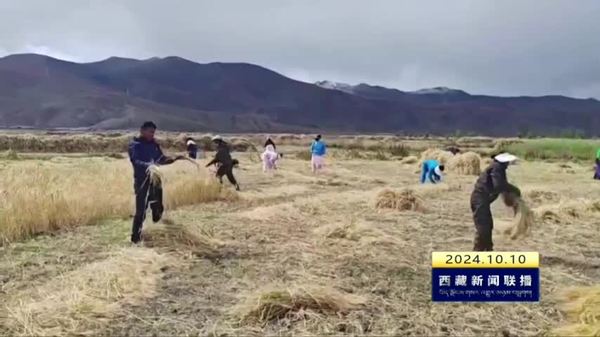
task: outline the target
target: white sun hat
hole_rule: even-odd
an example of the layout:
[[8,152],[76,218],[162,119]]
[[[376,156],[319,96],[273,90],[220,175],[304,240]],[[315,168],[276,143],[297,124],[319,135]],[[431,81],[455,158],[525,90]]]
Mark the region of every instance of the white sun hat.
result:
[[497,161],[503,163],[511,163],[517,160],[518,159],[516,156],[509,153],[502,153],[497,155],[493,158]]
[[442,172],[439,166],[439,165],[434,168],[434,173],[440,177],[442,176]]
[[222,140],[224,139],[219,135],[214,135],[216,136],[213,136],[211,140],[213,141]]

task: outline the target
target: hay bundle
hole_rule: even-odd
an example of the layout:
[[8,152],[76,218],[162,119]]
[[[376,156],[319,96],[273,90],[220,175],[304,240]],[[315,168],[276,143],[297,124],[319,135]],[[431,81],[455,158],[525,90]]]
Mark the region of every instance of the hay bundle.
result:
[[520,237],[528,235],[534,222],[534,217],[533,213],[529,208],[523,199],[519,197],[514,196],[512,197],[508,197],[504,199],[508,206],[513,208],[515,212],[515,219],[512,226],[505,230],[505,234],[510,235],[510,239],[514,240]]
[[362,298],[352,295],[342,293],[330,288],[319,287],[303,288],[298,287],[291,289],[269,289],[257,292],[251,296],[241,305],[234,310],[234,314],[240,318],[242,322],[249,323],[257,323],[264,325],[272,321],[283,319],[288,319],[292,321],[303,319],[312,312],[323,314],[347,314],[349,311],[361,308],[365,302]]
[[440,164],[445,165],[452,159],[453,155],[451,152],[441,150],[437,149],[431,149],[431,148],[422,152],[420,160],[421,164],[426,160],[430,160],[432,159],[437,160]]
[[416,194],[414,190],[408,189],[404,189],[398,192],[387,189],[382,191],[378,194],[375,207],[378,209],[393,209],[401,211],[421,211],[421,212],[425,210],[422,199],[420,196]]
[[560,336],[598,336],[600,333],[600,286],[593,286],[589,287],[575,287],[564,291],[558,295],[558,301],[561,311],[566,312],[568,324],[552,331],[551,335]]
[[547,201],[555,201],[561,198],[557,195],[559,194],[551,191],[533,189],[526,192],[526,194],[527,198],[535,203],[543,203]]
[[465,153],[456,155],[451,158],[448,163],[448,168],[452,171],[459,174],[466,175],[479,175],[481,172],[481,158],[477,153],[473,152],[467,152]]
[[203,232],[196,231],[187,226],[176,223],[168,219],[164,219],[161,224],[155,224],[145,227],[142,232],[142,238],[145,245],[149,247],[161,247],[173,251],[190,251],[192,254],[208,258],[217,258],[222,255],[220,249],[223,245],[222,243]]
[[163,181],[163,177],[162,173],[157,165],[150,165],[147,169],[148,177],[150,180],[151,185],[157,186],[161,186]]

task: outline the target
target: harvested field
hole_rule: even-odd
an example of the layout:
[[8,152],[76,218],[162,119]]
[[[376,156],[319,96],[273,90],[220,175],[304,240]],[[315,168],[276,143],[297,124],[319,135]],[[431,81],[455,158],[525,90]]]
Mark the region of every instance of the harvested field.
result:
[[[285,155],[275,175],[265,175],[253,152],[236,154],[241,166],[234,171],[243,191],[236,194],[226,181],[223,187],[213,184],[205,170],[181,162],[163,169],[167,205],[166,222],[145,225],[146,243],[136,248],[129,243],[133,197],[130,166],[126,159],[81,156],[34,159],[20,154],[18,159],[0,159],[3,233],[9,233],[5,228],[27,228],[27,235],[11,234],[0,249],[0,335],[23,335],[287,335],[540,336],[565,331],[591,331],[579,324],[594,324],[592,309],[566,309],[564,288],[596,286],[600,275],[600,234],[597,220],[600,215],[600,193],[589,173],[589,163],[568,163],[574,174],[558,170],[556,163],[524,161],[508,170],[509,180],[520,188],[535,217],[529,233],[512,238],[500,224],[493,234],[497,250],[539,251],[542,257],[542,301],[538,304],[431,304],[431,252],[471,250],[474,231],[468,202],[476,176],[449,172],[442,183],[421,185],[414,164],[403,164],[398,160],[377,160],[343,157],[327,158],[327,170],[320,176],[311,175],[309,162]],[[305,153],[310,136],[281,136],[283,153]],[[491,208],[498,224],[515,222],[514,212],[499,200]],[[445,140],[404,140],[411,149],[444,148]],[[18,186],[34,186],[39,182],[56,196],[49,199],[43,188],[19,190]],[[391,208],[376,209],[377,201]],[[566,296],[581,303],[583,296]],[[363,143],[384,141],[378,136]],[[418,211],[417,203],[427,208],[426,212]],[[197,185],[204,192],[196,198]],[[408,198],[410,207],[401,206]],[[592,318],[582,322],[578,317]]]

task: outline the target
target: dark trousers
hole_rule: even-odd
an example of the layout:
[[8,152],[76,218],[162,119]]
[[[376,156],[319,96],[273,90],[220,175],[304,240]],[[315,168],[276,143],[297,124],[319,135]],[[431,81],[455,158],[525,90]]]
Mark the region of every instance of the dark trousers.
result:
[[217,170],[216,175],[219,179],[222,184],[222,177],[226,175],[230,183],[236,186],[237,186],[237,182],[233,174],[233,163],[229,163],[231,164],[222,164]]
[[596,159],[596,164],[594,176],[594,179],[599,180],[600,180],[600,159]]
[[153,221],[158,222],[162,216],[164,210],[163,201],[163,194],[162,187],[160,186],[151,185],[149,179],[142,182],[136,182],[134,185],[136,203],[135,204],[136,209],[133,221],[131,240],[133,242],[139,242],[141,238],[141,233],[146,214],[148,207],[151,207]]
[[490,207],[491,204],[488,198],[475,193],[473,193],[471,197],[471,208],[475,225],[476,232],[473,251],[493,251],[492,230],[493,232],[493,219]]

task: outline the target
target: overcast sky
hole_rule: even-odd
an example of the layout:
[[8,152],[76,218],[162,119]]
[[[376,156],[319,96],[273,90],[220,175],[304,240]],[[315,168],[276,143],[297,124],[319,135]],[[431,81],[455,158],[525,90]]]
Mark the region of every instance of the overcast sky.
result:
[[296,79],[311,82],[324,79],[354,84],[364,82],[409,90],[437,86],[459,88],[474,93],[502,95],[530,95],[561,94],[579,97],[600,97],[600,0],[441,0],[437,1],[371,0],[212,0],[0,0],[0,55],[27,52],[35,52],[75,61],[93,61],[113,56],[141,58],[176,55],[200,62],[229,61],[250,62],[270,68]]

